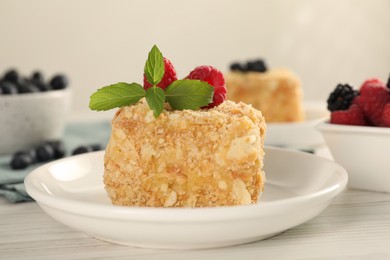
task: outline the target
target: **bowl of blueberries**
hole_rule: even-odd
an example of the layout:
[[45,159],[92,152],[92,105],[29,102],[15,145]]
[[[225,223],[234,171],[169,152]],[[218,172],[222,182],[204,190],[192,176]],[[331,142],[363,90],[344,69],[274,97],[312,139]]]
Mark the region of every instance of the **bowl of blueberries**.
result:
[[57,74],[46,80],[41,72],[37,71],[33,72],[31,76],[27,77],[23,76],[15,69],[10,69],[0,76],[0,154],[11,154],[17,151],[35,146],[47,140],[58,140],[62,136],[71,103],[71,94],[68,85],[68,78],[62,74]]

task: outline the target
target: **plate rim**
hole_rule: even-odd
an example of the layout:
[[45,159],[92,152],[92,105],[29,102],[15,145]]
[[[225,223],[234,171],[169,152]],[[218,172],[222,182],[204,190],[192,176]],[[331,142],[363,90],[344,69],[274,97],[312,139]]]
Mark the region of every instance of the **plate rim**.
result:
[[[348,181],[348,175],[345,169],[337,163],[331,160],[318,156],[291,149],[281,148],[266,146],[264,150],[271,150],[297,154],[301,156],[314,158],[328,163],[332,163],[340,177],[339,181],[330,186],[309,194],[299,195],[293,197],[270,202],[265,201],[257,204],[250,205],[215,207],[189,208],[164,208],[142,207],[131,207],[103,204],[90,202],[78,201],[62,197],[56,197],[44,192],[33,184],[32,178],[41,172],[46,170],[55,164],[79,157],[92,157],[104,153],[104,151],[95,152],[73,156],[54,161],[39,167],[34,170],[27,175],[24,181],[27,193],[39,204],[70,213],[80,215],[121,220],[131,220],[156,221],[169,222],[173,221],[178,222],[189,222],[206,220],[211,221],[217,221],[252,218],[270,214],[272,212],[276,213],[286,206],[296,205],[323,197],[327,198],[325,202],[336,196],[344,190]],[[85,210],[87,206],[88,210]]]

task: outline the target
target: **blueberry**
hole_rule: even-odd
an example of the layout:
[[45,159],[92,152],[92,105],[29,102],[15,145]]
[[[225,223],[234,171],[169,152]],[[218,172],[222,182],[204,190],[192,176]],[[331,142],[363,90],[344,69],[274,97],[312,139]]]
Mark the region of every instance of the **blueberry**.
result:
[[73,150],[72,155],[76,155],[86,153],[92,152],[93,150],[91,146],[81,146],[77,147],[77,148]]
[[4,95],[11,94],[16,94],[18,93],[18,89],[16,85],[12,82],[7,81],[3,81],[1,82],[0,83],[0,87]]
[[102,146],[99,144],[93,144],[91,145],[92,151],[96,151],[103,150]]
[[262,59],[257,59],[259,60],[249,61],[248,60],[247,65],[248,71],[263,72],[265,72],[267,69],[265,63]]
[[28,93],[26,92],[20,92],[20,90],[25,88],[25,84],[27,83],[27,80],[23,78],[19,78],[14,82],[13,82],[17,87],[18,88],[18,92],[21,93]]
[[21,93],[28,93],[39,92],[39,88],[29,81],[28,81],[24,79],[20,79],[18,82],[18,92]]
[[40,71],[36,71],[32,73],[31,79],[32,81],[37,82],[44,83],[44,79],[43,75]]
[[[28,81],[35,86],[38,90],[42,92],[47,91],[52,89],[51,86],[43,81],[43,78],[38,78],[41,76],[36,76],[34,79],[35,72],[34,75]],[[38,73],[37,71],[36,73]]]
[[11,69],[7,71],[4,75],[3,79],[6,81],[16,82],[19,77],[18,73],[15,69]]
[[35,149],[31,149],[29,150],[19,151],[15,152],[13,156],[26,155],[30,157],[31,159],[31,163],[33,163],[37,162],[37,157]]
[[51,79],[50,84],[52,88],[58,90],[58,89],[62,89],[66,88],[68,84],[68,80],[66,76],[61,74],[58,74]]
[[25,78],[19,77],[14,81],[11,81],[16,84],[17,87],[23,86],[27,81]]
[[55,140],[57,141],[48,141],[47,143],[53,148],[54,152],[54,159],[58,159],[64,157],[65,155],[65,148],[63,142],[59,140]]
[[14,169],[24,169],[31,165],[33,161],[30,154],[28,152],[20,151],[14,154],[10,163],[11,168]]
[[36,163],[37,161],[37,154],[35,149],[31,149],[26,152],[30,155],[30,156],[32,160],[32,163]]
[[50,144],[46,143],[45,144],[38,146],[36,149],[37,158],[38,162],[45,162],[53,160],[54,158],[55,153],[53,148]]
[[37,86],[40,84],[45,84],[43,74],[39,71],[34,71],[31,76],[31,77],[27,79],[30,82]]
[[43,91],[42,92],[51,90],[51,86],[43,82],[32,80],[31,83],[35,85],[39,90],[39,91]]

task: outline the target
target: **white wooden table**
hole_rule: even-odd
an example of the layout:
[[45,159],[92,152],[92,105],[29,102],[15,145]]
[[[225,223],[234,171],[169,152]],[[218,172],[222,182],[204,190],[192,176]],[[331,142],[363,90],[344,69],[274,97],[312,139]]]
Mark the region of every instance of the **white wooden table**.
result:
[[116,245],[96,240],[56,222],[43,212],[35,202],[16,204],[9,204],[4,198],[0,198],[0,259],[181,259],[323,259],[390,259],[390,194],[347,190],[340,195],[325,211],[313,220],[270,239],[244,245],[215,249],[186,251],[141,249]]

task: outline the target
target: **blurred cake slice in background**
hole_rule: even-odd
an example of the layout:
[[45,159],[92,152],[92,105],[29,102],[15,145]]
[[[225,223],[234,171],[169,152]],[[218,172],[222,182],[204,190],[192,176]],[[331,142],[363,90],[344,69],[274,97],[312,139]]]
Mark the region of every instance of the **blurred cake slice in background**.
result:
[[300,79],[291,71],[287,69],[273,69],[267,70],[263,60],[250,61],[244,64],[235,63],[230,66],[231,71],[225,75],[227,90],[228,88],[228,99],[237,102],[241,101],[245,103],[250,104],[255,108],[261,111],[267,122],[299,122],[304,120],[304,114],[302,104],[303,93],[302,92]]

